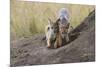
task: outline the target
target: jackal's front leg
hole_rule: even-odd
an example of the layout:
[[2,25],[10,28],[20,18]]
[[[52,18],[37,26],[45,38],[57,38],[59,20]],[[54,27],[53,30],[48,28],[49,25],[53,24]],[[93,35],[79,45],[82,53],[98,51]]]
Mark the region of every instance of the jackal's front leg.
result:
[[58,47],[57,43],[58,45],[58,40],[57,38],[54,44],[54,48],[57,48]]
[[65,38],[66,42],[69,42],[69,37],[68,33],[67,33]]
[[59,35],[58,46],[61,47],[62,45],[62,38],[60,33]]
[[56,39],[54,43],[54,48],[57,48],[58,46],[59,40],[59,36],[58,33]]
[[61,46],[62,44],[62,39],[60,34],[57,34],[56,40],[54,44],[54,48],[57,48]]
[[51,47],[51,43],[49,39],[47,41],[47,47],[50,48]]

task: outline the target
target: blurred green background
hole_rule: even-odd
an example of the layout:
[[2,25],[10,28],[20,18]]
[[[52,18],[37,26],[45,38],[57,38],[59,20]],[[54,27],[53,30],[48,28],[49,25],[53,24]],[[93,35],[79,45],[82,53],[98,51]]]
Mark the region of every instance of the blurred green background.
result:
[[62,8],[67,8],[69,10],[71,18],[70,21],[71,25],[75,28],[76,26],[80,24],[80,22],[84,20],[85,16],[86,18],[90,12],[95,9],[95,6],[93,5],[83,5],[67,4],[51,3],[34,2],[29,2],[21,1],[11,0],[11,11],[10,24],[10,28],[11,40],[14,40],[18,39],[22,37],[27,37],[34,36],[36,34],[44,33],[45,26],[48,24],[48,18],[50,18],[54,21],[56,20],[58,15],[58,11]]

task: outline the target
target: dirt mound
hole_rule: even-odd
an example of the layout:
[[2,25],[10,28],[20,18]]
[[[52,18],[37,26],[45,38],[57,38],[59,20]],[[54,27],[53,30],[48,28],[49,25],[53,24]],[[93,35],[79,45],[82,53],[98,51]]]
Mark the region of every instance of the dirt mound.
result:
[[50,49],[46,48],[46,44],[44,39],[43,41],[42,39],[44,35],[42,34],[40,34],[30,38],[21,38],[20,40],[12,41],[11,44],[11,66],[16,66],[31,65],[46,64],[50,64],[65,63],[82,62],[95,61],[95,11],[92,11],[86,19],[77,27],[71,32],[70,32],[69,36],[70,34],[70,43],[67,44],[59,48],[55,49]]

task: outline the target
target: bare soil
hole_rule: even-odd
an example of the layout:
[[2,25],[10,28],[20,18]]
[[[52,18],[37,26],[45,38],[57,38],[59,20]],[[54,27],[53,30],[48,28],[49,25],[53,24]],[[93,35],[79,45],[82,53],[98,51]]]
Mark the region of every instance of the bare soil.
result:
[[89,16],[85,18],[83,22],[72,31],[71,31],[69,35],[70,37],[70,42],[66,44],[59,48],[55,49],[50,49],[46,47],[46,42],[47,41],[43,40],[44,34],[40,34],[33,36],[35,37],[26,38],[22,38],[18,40],[12,41],[11,42],[11,65],[12,67],[19,66],[35,65],[52,64],[67,63],[82,62],[86,62],[95,61],[95,11],[93,11],[88,15]]

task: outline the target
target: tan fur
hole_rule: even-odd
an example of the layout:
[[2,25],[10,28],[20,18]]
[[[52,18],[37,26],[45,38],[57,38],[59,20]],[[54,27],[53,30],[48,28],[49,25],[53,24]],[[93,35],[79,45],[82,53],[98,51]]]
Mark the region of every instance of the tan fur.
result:
[[[69,40],[69,35],[68,37],[70,23],[69,23],[65,25],[59,25],[59,27],[60,33],[62,38],[65,38],[65,41],[68,42]],[[64,33],[66,34],[63,34]]]
[[[55,34],[57,34],[53,36],[55,36],[55,40],[53,46],[54,44],[54,48],[57,48],[61,46],[62,44],[62,39],[61,35],[59,31],[60,31],[59,28],[58,21],[60,20],[57,20],[54,24],[53,22],[53,26],[56,30]],[[53,39],[51,38],[53,37],[48,37],[50,36],[46,34],[48,34],[47,27],[50,25],[47,25],[45,29],[45,33],[47,38],[47,47],[50,48],[52,44],[53,43],[51,43]],[[50,33],[51,33],[51,32],[50,31]]]
[[62,43],[62,38],[60,32],[58,33],[57,34],[56,40],[54,44],[54,48],[56,48],[61,47]]

